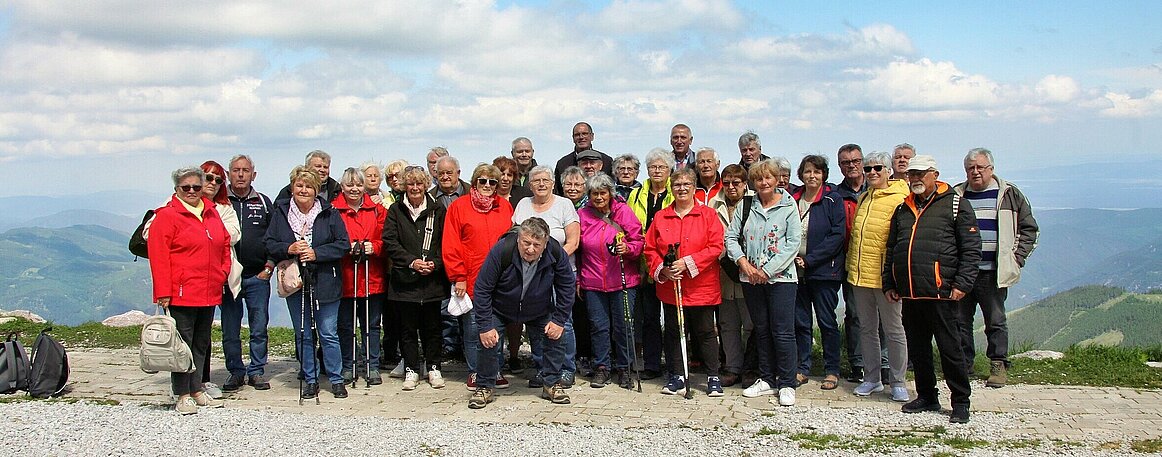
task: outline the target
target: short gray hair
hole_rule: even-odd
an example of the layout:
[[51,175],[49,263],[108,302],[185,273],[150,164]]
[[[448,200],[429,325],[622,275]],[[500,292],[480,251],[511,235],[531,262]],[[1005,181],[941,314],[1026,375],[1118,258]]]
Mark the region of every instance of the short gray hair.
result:
[[366,173],[369,169],[374,167],[383,174],[383,167],[379,164],[373,161],[365,162],[359,166],[359,171],[362,173]]
[[587,179],[586,183],[586,194],[590,194],[595,190],[605,190],[611,194],[615,194],[615,186],[613,180],[607,174],[599,173]]
[[869,153],[864,159],[863,162],[865,166],[876,164],[883,165],[890,167],[892,160],[891,155],[886,152],[878,151]]
[[172,178],[174,186],[178,186],[181,181],[190,176],[197,176],[201,182],[205,182],[205,172],[202,171],[200,167],[192,166],[184,166],[172,172]]
[[584,181],[585,177],[583,170],[576,166],[569,166],[563,170],[559,177],[560,182],[563,183],[567,180],[566,179],[575,175],[581,177]]
[[714,148],[710,147],[702,147],[697,150],[695,157],[696,157],[704,152],[709,152],[717,163],[721,161],[717,152]]
[[330,155],[326,152],[321,150],[313,150],[307,154],[303,165],[309,165],[311,160],[315,158],[319,158],[330,164],[332,159]]
[[613,165],[615,168],[620,164],[629,162],[635,168],[640,169],[640,160],[635,156],[631,154],[624,154],[619,156],[613,160]]
[[450,155],[445,155],[439,157],[436,162],[436,166],[439,167],[441,163],[448,162],[448,161],[452,162],[456,169],[459,170],[461,169],[459,161],[454,157]]
[[[252,171],[255,167],[254,162],[248,155],[243,154],[239,154],[232,157],[229,161],[227,165],[232,168],[232,164],[240,160],[246,160],[250,164]],[[226,171],[229,172],[229,170]]]
[[902,149],[906,149],[912,151],[914,154],[916,150],[914,146],[910,144],[905,142],[897,145],[893,148],[893,154],[897,151]]
[[535,176],[541,174],[546,174],[552,181],[553,175],[553,169],[547,166],[543,165],[539,165],[534,167],[530,170],[528,176],[530,181]]
[[788,175],[792,175],[793,171],[790,163],[788,159],[779,156],[775,156],[770,159],[773,163],[776,169],[779,171],[787,173]]
[[520,143],[528,143],[531,148],[532,144],[530,139],[524,136],[515,138],[512,142],[512,148],[510,152],[515,152],[516,146]]
[[648,167],[651,164],[657,161],[663,162],[668,168],[672,169],[676,163],[672,152],[659,147],[651,150],[647,153],[645,161]]
[[521,235],[528,235],[538,240],[546,240],[549,236],[549,227],[545,220],[539,217],[534,216],[526,219],[518,225],[518,233]]
[[437,146],[430,148],[429,153],[435,152],[437,156],[437,158],[447,156],[451,153],[443,146]]
[[740,136],[738,141],[738,145],[740,149],[745,147],[753,143],[757,144],[761,148],[761,143],[758,135],[752,131],[748,131]]
[[354,167],[350,167],[345,169],[339,181],[342,184],[364,186],[364,178],[363,173],[361,170]]
[[967,168],[970,162],[976,159],[976,157],[980,155],[984,155],[988,159],[989,165],[995,166],[994,156],[991,151],[985,148],[972,148],[967,154],[964,159],[964,166]]

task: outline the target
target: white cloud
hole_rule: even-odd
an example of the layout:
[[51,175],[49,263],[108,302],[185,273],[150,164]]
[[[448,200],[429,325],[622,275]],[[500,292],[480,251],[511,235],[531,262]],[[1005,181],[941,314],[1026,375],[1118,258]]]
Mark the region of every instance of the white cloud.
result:
[[1051,75],[1047,75],[1038,82],[1035,87],[1037,94],[1047,101],[1053,103],[1066,103],[1071,101],[1081,93],[1079,85],[1074,79],[1067,76]]
[[1157,89],[1140,96],[1133,96],[1128,94],[1109,92],[1104,97],[1112,103],[1111,107],[1101,110],[1100,114],[1105,117],[1116,118],[1139,118],[1157,115],[1162,113],[1162,89]]
[[1001,86],[982,75],[969,75],[958,70],[952,62],[936,62],[926,58],[914,62],[896,61],[882,67],[869,70],[856,69],[851,72],[868,76],[866,81],[853,85],[862,92],[864,99],[879,107],[894,110],[945,110],[951,108],[985,108],[998,104]]

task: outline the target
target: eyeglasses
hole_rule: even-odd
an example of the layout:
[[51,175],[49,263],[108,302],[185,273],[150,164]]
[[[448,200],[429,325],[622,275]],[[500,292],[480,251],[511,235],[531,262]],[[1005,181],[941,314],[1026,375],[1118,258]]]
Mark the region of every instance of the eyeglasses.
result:
[[497,185],[499,181],[495,179],[485,178],[478,178],[477,180],[477,184],[482,186],[484,185],[495,186]]
[[618,167],[617,166],[616,171],[621,172],[632,172],[640,170],[636,167]]
[[992,169],[993,167],[992,165],[982,166],[977,166],[975,165],[970,167],[966,167],[966,172],[970,173],[979,172],[983,172],[983,171],[988,169]]
[[438,171],[436,175],[442,177],[447,176],[453,176],[458,172],[454,171],[442,170],[444,171]]
[[663,171],[669,169],[669,167],[665,165],[650,165],[646,168],[650,171]]
[[876,172],[880,172],[884,169],[884,165],[871,165],[869,166],[864,166],[863,169],[865,173],[869,173],[873,171],[873,170]]
[[672,188],[682,188],[693,187],[694,184],[691,182],[672,182],[671,185]]
[[201,185],[182,185],[178,187],[184,192],[201,192],[204,186]]
[[842,166],[857,166],[861,164],[863,159],[859,158],[855,158],[855,159],[846,160],[842,160],[838,163]]
[[724,187],[743,186],[745,185],[745,182],[741,180],[725,180],[721,182]]
[[905,175],[909,178],[921,178],[933,170],[907,170]]
[[212,183],[221,184],[225,182],[225,179],[222,177],[210,174],[205,174],[205,178],[208,183]]

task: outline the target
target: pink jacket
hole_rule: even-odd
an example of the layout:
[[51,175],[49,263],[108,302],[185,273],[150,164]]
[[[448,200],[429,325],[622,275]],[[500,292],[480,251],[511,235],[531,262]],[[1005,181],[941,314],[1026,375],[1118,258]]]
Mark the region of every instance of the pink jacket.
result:
[[[639,259],[645,246],[640,223],[631,208],[623,202],[613,199],[608,220],[597,211],[587,204],[578,211],[581,235],[577,258],[580,289],[602,292],[622,291],[622,271],[626,287],[637,287],[640,283]],[[624,233],[628,251],[620,262],[617,256],[609,253],[606,246],[614,242],[614,238],[617,232]],[[614,227],[610,222],[615,223],[620,229]]]

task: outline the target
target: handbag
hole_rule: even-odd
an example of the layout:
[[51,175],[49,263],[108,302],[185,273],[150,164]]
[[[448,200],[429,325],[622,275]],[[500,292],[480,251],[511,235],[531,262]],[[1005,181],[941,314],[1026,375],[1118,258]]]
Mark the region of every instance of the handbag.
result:
[[276,266],[277,275],[278,279],[277,284],[277,293],[280,298],[285,298],[299,291],[302,287],[303,283],[298,263],[290,259],[279,262]]
[[[398,283],[408,285],[413,284],[419,281],[421,276],[418,272],[411,268],[410,264],[405,266],[393,266],[393,275]],[[425,232],[421,247],[420,259],[425,261],[429,253],[434,229],[434,219],[433,215],[429,214],[425,227]]]
[[155,310],[155,314],[146,319],[142,327],[140,351],[140,367],[144,372],[152,374],[161,371],[176,373],[192,373],[196,369],[191,351],[188,345],[181,337],[176,327],[176,321],[168,314],[168,309],[158,306],[159,310]]

